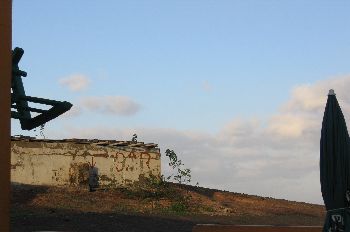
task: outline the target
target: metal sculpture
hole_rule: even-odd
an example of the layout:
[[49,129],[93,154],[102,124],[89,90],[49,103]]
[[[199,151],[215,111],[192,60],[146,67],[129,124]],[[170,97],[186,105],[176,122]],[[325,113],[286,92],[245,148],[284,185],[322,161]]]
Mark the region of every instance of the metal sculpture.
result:
[[[11,111],[11,118],[18,119],[20,120],[21,128],[24,130],[30,130],[42,125],[51,120],[68,111],[72,106],[72,104],[66,101],[58,101],[36,97],[26,96],[22,80],[22,77],[26,77],[27,73],[19,69],[18,64],[24,53],[24,49],[16,47],[12,52],[12,72],[11,91],[12,89],[11,98],[11,108],[18,110],[16,111]],[[46,110],[34,108],[28,106],[28,102],[43,104],[52,106],[50,109]],[[40,114],[32,118],[31,112],[39,113]]]

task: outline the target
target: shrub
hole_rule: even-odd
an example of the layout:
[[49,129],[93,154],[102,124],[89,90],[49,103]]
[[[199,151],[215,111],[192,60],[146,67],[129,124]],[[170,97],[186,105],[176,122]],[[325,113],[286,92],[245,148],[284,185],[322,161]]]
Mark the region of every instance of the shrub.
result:
[[177,182],[181,184],[184,183],[190,183],[191,181],[191,170],[183,167],[184,165],[181,160],[178,160],[178,158],[175,152],[172,150],[167,149],[165,153],[166,153],[166,156],[168,156],[170,161],[169,162],[169,166],[171,166],[173,170],[175,170],[178,172],[175,174],[171,175],[167,177],[167,180],[170,180],[173,176],[173,179]]

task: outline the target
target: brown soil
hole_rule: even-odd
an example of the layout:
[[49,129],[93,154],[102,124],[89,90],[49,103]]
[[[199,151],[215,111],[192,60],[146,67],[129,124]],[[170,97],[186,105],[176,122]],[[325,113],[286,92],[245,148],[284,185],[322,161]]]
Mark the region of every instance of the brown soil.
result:
[[157,189],[151,188],[145,188],[129,190],[120,188],[116,189],[99,189],[95,192],[89,192],[87,188],[69,187],[22,186],[12,186],[11,231],[116,231],[191,231],[193,226],[198,223],[238,224],[255,225],[294,225],[317,226],[323,225],[325,210],[324,206],[248,195],[198,187],[167,183],[167,185]]

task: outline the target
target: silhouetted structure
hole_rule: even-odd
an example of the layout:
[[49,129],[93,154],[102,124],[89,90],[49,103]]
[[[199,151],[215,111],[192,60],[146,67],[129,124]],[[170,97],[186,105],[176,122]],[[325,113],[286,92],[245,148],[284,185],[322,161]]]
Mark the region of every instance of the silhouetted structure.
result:
[[[58,101],[36,97],[26,96],[22,80],[22,77],[26,77],[27,73],[19,69],[18,64],[24,53],[24,49],[16,47],[12,53],[12,76],[11,87],[12,91],[11,96],[11,108],[18,110],[16,111],[11,111],[11,118],[19,119],[23,130],[30,130],[44,124],[49,121],[55,118],[69,110],[72,106],[72,104],[68,102],[64,101]],[[28,106],[28,102],[38,103],[41,104],[50,105],[53,107],[51,109],[47,110],[33,108]],[[31,116],[32,111],[40,114],[32,118]]]
[[335,95],[334,90],[330,90],[323,118],[320,145],[320,178],[322,194],[327,212],[323,232],[335,231],[350,231],[350,201],[349,203],[350,181],[349,177],[350,173],[350,141],[344,116],[339,105]]

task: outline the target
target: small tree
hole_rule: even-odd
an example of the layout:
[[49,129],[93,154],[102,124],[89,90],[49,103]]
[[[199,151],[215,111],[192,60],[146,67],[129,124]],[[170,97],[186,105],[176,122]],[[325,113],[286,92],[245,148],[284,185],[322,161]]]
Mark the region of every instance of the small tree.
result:
[[170,161],[169,162],[169,166],[171,166],[173,170],[175,170],[178,172],[175,174],[171,175],[167,177],[167,180],[169,180],[173,177],[174,180],[181,184],[182,183],[189,183],[191,180],[191,170],[183,167],[184,165],[181,160],[178,160],[178,158],[175,152],[172,150],[167,149],[165,153],[166,153],[166,156],[168,156]]

